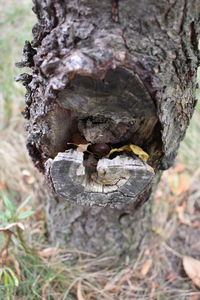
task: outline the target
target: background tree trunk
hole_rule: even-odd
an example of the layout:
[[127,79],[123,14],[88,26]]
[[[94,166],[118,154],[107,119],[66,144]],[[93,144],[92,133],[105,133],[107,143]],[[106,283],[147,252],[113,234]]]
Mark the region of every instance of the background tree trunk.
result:
[[[133,0],[92,0],[44,1],[34,0],[34,10],[38,18],[38,23],[33,27],[33,43],[26,42],[24,49],[24,60],[17,65],[22,67],[27,66],[32,68],[32,75],[24,73],[20,77],[27,89],[25,116],[28,120],[27,127],[29,134],[27,146],[30,154],[37,168],[43,172],[53,192],[49,194],[47,213],[50,235],[53,241],[92,252],[103,253],[109,251],[113,254],[122,254],[127,252],[135,254],[142,241],[148,241],[151,216],[151,200],[144,205],[160,177],[160,170],[167,169],[172,165],[181,141],[184,136],[195,106],[196,73],[199,59],[198,55],[199,1],[179,0],[175,1]],[[135,145],[134,151],[118,151],[127,145]],[[109,156],[109,151],[113,148],[118,150]]]

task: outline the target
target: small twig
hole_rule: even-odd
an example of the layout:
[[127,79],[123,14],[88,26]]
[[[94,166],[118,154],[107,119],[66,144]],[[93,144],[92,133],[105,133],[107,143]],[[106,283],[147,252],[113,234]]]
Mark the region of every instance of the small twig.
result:
[[165,248],[176,256],[182,259],[183,257],[183,255],[182,255],[170,247],[165,243],[164,242],[164,246]]

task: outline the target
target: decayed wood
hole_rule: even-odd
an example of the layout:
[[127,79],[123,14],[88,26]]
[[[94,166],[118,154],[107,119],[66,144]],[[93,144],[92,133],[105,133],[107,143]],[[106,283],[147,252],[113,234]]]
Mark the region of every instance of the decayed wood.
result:
[[[148,198],[153,185],[152,176],[158,179],[160,170],[166,169],[172,165],[181,141],[184,136],[195,107],[196,72],[199,61],[198,46],[199,22],[199,0],[178,0],[174,1],[136,0],[113,1],[109,0],[64,0],[34,0],[34,10],[38,18],[38,23],[33,27],[33,43],[26,42],[24,49],[24,61],[18,65],[32,67],[32,75],[22,74],[19,79],[27,87],[25,116],[28,120],[27,127],[29,134],[27,146],[35,165],[45,174],[58,202],[50,196],[48,214],[52,236],[55,241],[62,230],[62,223],[56,223],[60,212],[63,220],[69,216],[69,212],[80,217],[68,221],[68,241],[73,239],[76,234],[72,223],[81,225],[79,218],[87,216],[92,224],[100,225],[95,221],[105,215],[104,221],[110,224],[112,218],[114,228],[120,224],[113,216],[125,212],[123,207],[128,201],[134,210],[127,206],[132,216],[136,207],[144,203]],[[128,144],[134,144],[142,148],[150,156],[146,165],[137,157],[131,158],[126,151],[108,159],[91,153],[98,143],[110,148],[118,148]],[[106,189],[116,189],[116,184],[103,185],[99,183],[105,176],[98,176],[101,169],[109,173],[105,180],[118,174],[114,181],[120,182],[122,173],[131,178],[122,185],[117,186],[117,190],[108,193]],[[121,206],[116,210],[100,211],[96,212],[97,208],[80,208],[66,203],[66,201],[75,201],[81,204],[117,207]],[[89,144],[91,148],[84,155],[77,152],[73,144],[79,144],[79,140]],[[99,245],[97,237],[94,249],[104,249],[105,244]],[[115,173],[115,168],[110,166],[116,161],[121,172]],[[126,188],[125,195],[133,195],[126,197],[119,196],[122,188]],[[134,168],[128,171],[128,160]],[[98,192],[93,192],[98,183]],[[134,183],[127,188],[129,182]],[[142,226],[138,218],[138,226]],[[111,196],[118,193],[119,197]],[[77,235],[82,231],[77,229]],[[139,181],[136,185],[134,178]],[[141,176],[141,169],[145,176]]]
[[[117,207],[120,208],[120,205],[129,204],[134,202],[138,195],[142,194],[146,190],[150,189],[154,174],[153,168],[146,163],[136,157],[127,157],[126,155],[118,156],[112,159],[107,158],[103,158],[99,160],[96,168],[92,168],[89,173],[84,165],[83,153],[73,150],[69,150],[63,153],[59,153],[54,160],[51,159],[47,160],[47,166],[48,178],[51,178],[53,188],[56,194],[63,199],[67,199],[72,202],[84,205],[93,205]],[[90,162],[88,158],[87,162],[90,166]]]

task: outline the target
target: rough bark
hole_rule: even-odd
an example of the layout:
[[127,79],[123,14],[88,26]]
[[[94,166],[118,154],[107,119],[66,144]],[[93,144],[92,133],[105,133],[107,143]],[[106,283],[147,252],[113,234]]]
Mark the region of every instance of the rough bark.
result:
[[[116,252],[122,252],[130,247],[132,238],[138,246],[141,239],[135,234],[136,230],[142,239],[148,227],[150,201],[141,211],[136,211],[149,197],[152,187],[158,180],[160,170],[167,169],[172,165],[181,141],[184,136],[195,106],[196,73],[199,59],[198,52],[199,0],[178,0],[170,1],[140,0],[101,0],[64,0],[45,1],[34,0],[34,10],[38,18],[38,23],[33,27],[33,43],[26,42],[24,49],[24,61],[18,65],[32,67],[32,75],[22,74],[20,77],[27,89],[25,115],[28,120],[27,127],[29,134],[27,146],[35,165],[44,173],[55,196],[49,198],[48,209],[50,232],[54,241],[65,241],[70,245],[98,252],[107,251],[114,243]],[[149,154],[149,160],[145,162],[135,153],[124,151],[115,153],[108,157],[108,149],[123,147],[129,144],[137,145]],[[88,144],[88,148],[84,153],[78,152],[73,144]],[[100,207],[88,207],[95,205]]]

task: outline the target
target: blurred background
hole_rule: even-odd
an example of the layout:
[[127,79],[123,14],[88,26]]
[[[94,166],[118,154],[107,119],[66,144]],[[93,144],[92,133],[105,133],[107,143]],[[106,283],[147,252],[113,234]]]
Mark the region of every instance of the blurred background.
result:
[[[15,291],[14,299],[66,299],[135,299],[200,300],[200,292],[197,285],[186,274],[182,262],[183,256],[191,256],[200,261],[200,158],[200,101],[197,105],[196,109],[184,140],[181,144],[178,156],[173,167],[164,173],[155,196],[152,227],[153,237],[148,249],[144,249],[138,256],[138,260],[120,268],[102,269],[97,272],[87,271],[86,265],[94,263],[94,257],[87,261],[80,260],[81,254],[68,267],[68,272],[63,279],[59,270],[67,271],[60,267],[65,259],[71,262],[69,253],[64,256],[51,245],[47,237],[44,207],[45,203],[45,192],[43,188],[43,178],[33,166],[26,149],[26,140],[25,121],[22,115],[24,107],[24,98],[25,90],[21,84],[14,81],[14,77],[23,72],[29,72],[29,70],[20,70],[15,67],[15,63],[20,61],[23,47],[25,40],[31,40],[31,31],[36,19],[31,9],[32,5],[31,0],[0,0],[0,165],[0,209],[4,210],[2,198],[6,195],[16,206],[30,196],[31,200],[26,206],[35,212],[25,223],[25,239],[30,246],[38,249],[40,261],[25,258],[15,246],[11,249],[15,258],[15,270],[20,280],[20,293]],[[198,89],[196,98],[200,98],[200,93]],[[100,262],[96,257],[95,266]],[[200,82],[200,72],[197,80]],[[1,236],[0,241],[4,241]]]

